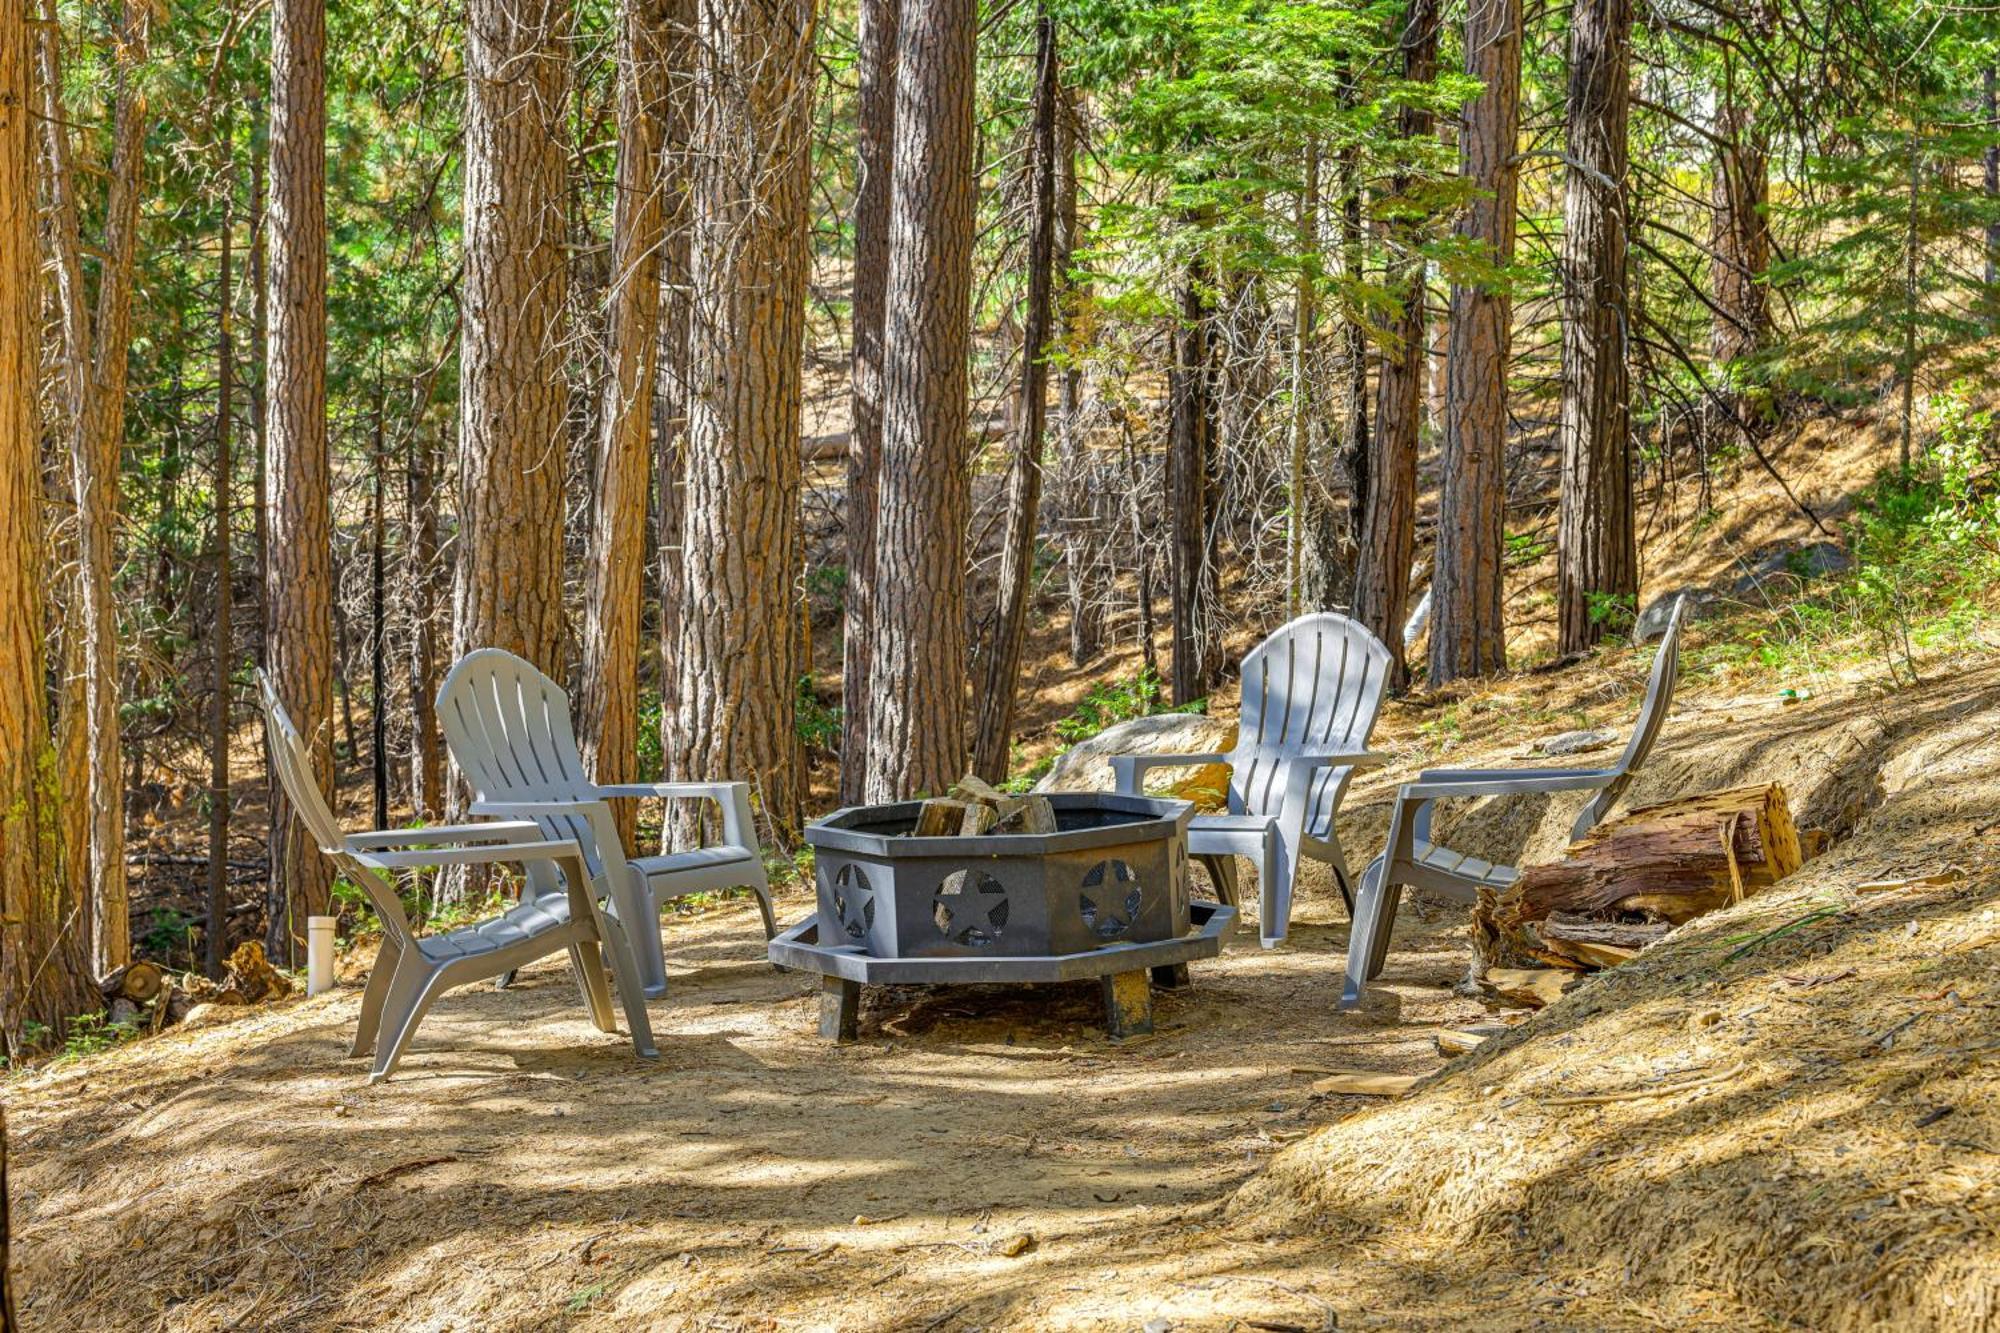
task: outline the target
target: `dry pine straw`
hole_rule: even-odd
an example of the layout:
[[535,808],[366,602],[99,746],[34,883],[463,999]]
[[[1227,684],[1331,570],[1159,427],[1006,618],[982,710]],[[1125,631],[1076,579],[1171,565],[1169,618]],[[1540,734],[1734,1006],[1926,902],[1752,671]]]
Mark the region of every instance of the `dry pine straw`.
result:
[[[1761,773],[1788,781],[1803,824],[1852,826],[1854,834],[1779,889],[1702,921],[1460,1060],[1395,1104],[1311,1091],[1333,1070],[1414,1075],[1440,1070],[1430,1034],[1487,1017],[1448,987],[1466,955],[1461,913],[1409,905],[1383,982],[1361,1014],[1335,1014],[1342,915],[1324,884],[1305,901],[1293,948],[1236,947],[1161,1004],[1161,1035],[1119,1047],[1096,1035],[1090,992],[892,994],[868,1008],[861,1045],[832,1052],[813,1039],[811,987],[756,963],[755,914],[740,906],[670,927],[675,993],[653,1009],[664,1058],[650,1066],[588,1027],[560,968],[538,967],[510,994],[468,988],[438,1005],[398,1079],[371,1089],[341,1053],[354,1019],[352,990],[19,1078],[9,1087],[20,1272],[30,1328],[1122,1328],[1163,1317],[1180,1329],[1263,1325],[1349,1328],[1803,1326],[1995,1327],[2000,1123],[1995,1075],[2000,897],[1982,826],[2000,812],[2000,669],[1981,667],[1893,701],[1853,694],[1760,712],[1689,698],[1635,801],[1705,773],[1718,785]],[[1469,836],[1541,842],[1572,813],[1558,801],[1523,812],[1478,807],[1458,821]],[[1950,866],[1964,878],[1860,895],[1852,887]],[[1381,821],[1378,787],[1361,795],[1355,824]]]

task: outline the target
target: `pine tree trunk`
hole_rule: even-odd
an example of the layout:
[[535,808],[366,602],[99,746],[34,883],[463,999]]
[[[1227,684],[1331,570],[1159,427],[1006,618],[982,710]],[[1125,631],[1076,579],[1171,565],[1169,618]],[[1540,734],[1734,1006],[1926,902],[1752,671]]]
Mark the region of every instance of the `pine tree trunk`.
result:
[[[613,280],[605,333],[612,365],[602,409],[586,578],[582,686],[582,741],[587,768],[600,784],[626,783],[636,779],[639,653],[652,456],[651,434],[658,352],[662,228],[661,117],[670,94],[661,6],[657,0],[623,0],[618,58],[618,150],[613,227]],[[622,840],[632,846],[637,811],[626,801],[613,811]]]
[[1018,438],[1008,477],[1005,526],[993,633],[982,664],[973,757],[973,771],[991,783],[1003,782],[1007,775],[1039,524],[1052,316],[1055,203],[1056,124],[1060,97],[1055,21],[1043,3],[1037,15],[1036,70],[1030,150],[1030,228]]
[[1744,396],[1732,387],[1734,364],[1760,351],[1767,340],[1770,325],[1765,278],[1772,251],[1767,213],[1769,178],[1765,134],[1747,91],[1736,86],[1733,69],[1725,67],[1725,85],[1717,114],[1716,134],[1722,145],[1718,151],[1713,192],[1711,284],[1714,307],[1710,349],[1723,399],[1716,416],[1750,422],[1754,416]]
[[72,433],[71,477],[75,499],[80,580],[79,597],[88,753],[89,859],[91,965],[101,976],[129,961],[130,939],[124,840],[124,767],[120,732],[116,554],[133,268],[142,186],[146,113],[137,72],[147,57],[149,10],[129,4],[122,13],[114,72],[112,173],[104,209],[103,264],[93,314],[85,285],[67,112],[61,102],[60,35],[52,5],[39,36],[46,173],[52,207],[58,306],[62,328],[65,403]]
[[[211,978],[220,978],[227,951],[228,859],[231,795],[229,760],[233,661],[232,444],[235,369],[233,335],[234,276],[232,262],[235,181],[233,163],[225,161],[223,175],[225,195],[221,230],[217,306],[218,313],[216,433],[212,515],[215,589],[212,623],[213,690],[210,742],[210,809],[204,967]],[[231,144],[233,116],[224,111],[222,141]]]
[[[1504,670],[1503,578],[1508,365],[1511,333],[1511,299],[1505,287],[1458,283],[1452,293],[1437,542],[1430,636],[1429,679],[1432,684]],[[1481,81],[1482,90],[1468,108],[1460,136],[1462,175],[1476,190],[1457,229],[1461,238],[1478,246],[1497,267],[1511,264],[1515,240],[1518,124],[1522,19],[1519,0],[1486,0],[1470,9],[1466,35],[1468,75]]]
[[874,626],[873,594],[883,402],[883,349],[892,185],[895,155],[895,104],[901,0],[861,0],[857,41],[856,192],[853,215],[855,255],[852,284],[852,427],[847,460],[847,569],[843,597],[843,724],[839,796],[843,805],[861,802],[865,790],[869,731],[870,649]]
[[879,470],[865,796],[873,802],[943,791],[961,775],[966,758],[965,571],[969,514],[967,353],[977,165],[973,110],[978,12],[973,0],[932,0],[901,15],[895,101],[927,113],[897,124],[882,357],[883,413]]
[[35,392],[38,376],[36,301],[39,262],[36,254],[30,108],[34,104],[25,0],[0,0],[0,1036],[10,1057],[22,1054],[27,1023],[59,1030],[65,1017],[81,1011],[90,989],[83,933],[73,921],[63,871],[57,768],[46,709],[42,572],[46,562],[42,521],[43,499]]
[[416,398],[407,447],[404,526],[405,558],[404,592],[409,622],[409,690],[412,718],[410,787],[413,811],[419,819],[436,822],[445,811],[444,765],[435,710],[438,677],[437,609],[440,604],[435,479],[443,464],[422,410],[429,393],[427,384],[423,396]]
[[[1312,416],[1310,404],[1311,349],[1316,311],[1316,269],[1303,266],[1295,284],[1290,375],[1290,471],[1288,479],[1287,577],[1288,615],[1295,618],[1304,612],[1306,601],[1306,530],[1313,510],[1311,464]],[[1318,142],[1309,140],[1304,150],[1298,220],[1298,245],[1301,256],[1318,256],[1320,164]]]
[[[1058,450],[1058,507],[1062,529],[1064,575],[1069,619],[1069,652],[1073,666],[1087,666],[1102,650],[1104,634],[1104,595],[1097,578],[1105,535],[1096,521],[1101,507],[1097,473],[1083,429],[1082,370],[1073,355],[1063,365],[1058,382],[1057,424]],[[1052,262],[1058,294],[1056,304],[1057,340],[1070,345],[1086,292],[1070,277],[1074,257],[1081,243],[1077,168],[1078,106],[1074,89],[1063,89],[1058,115],[1055,169],[1055,242]]]
[[799,826],[802,753],[795,725],[796,690],[801,670],[796,598],[802,548],[800,475],[801,379],[807,280],[807,231],[814,11],[810,0],[709,0],[702,7],[698,47],[703,64],[694,143],[693,348],[686,463],[676,750],[667,757],[673,777],[684,780],[742,777],[752,781],[779,843],[788,843]]
[[1564,222],[1560,261],[1563,293],[1562,466],[1558,529],[1558,652],[1580,652],[1601,638],[1609,598],[1629,602],[1636,597],[1637,581],[1629,443],[1625,188],[1629,99],[1630,0],[1581,0],[1572,8]]
[[[325,194],[324,0],[274,0],[272,12],[270,167],[270,211],[282,223],[271,228],[268,265],[270,323],[266,365],[268,537],[264,615],[268,672],[309,747],[316,781],[332,794],[332,574],[329,447],[325,412],[327,249]],[[303,961],[308,916],[325,913],[330,901],[330,868],[279,789],[273,789],[267,949],[272,961],[282,967]]]
[[1204,290],[1198,263],[1192,261],[1181,282],[1179,319],[1172,336],[1173,360],[1168,379],[1170,421],[1165,472],[1169,587],[1171,696],[1176,706],[1194,702],[1210,693],[1220,670],[1216,571],[1209,542],[1214,501],[1210,488],[1216,445],[1215,367],[1212,345],[1214,312]]
[[373,802],[373,828],[388,828],[391,799],[387,728],[389,712],[387,677],[386,529],[385,476],[388,464],[385,443],[385,388],[379,381],[375,391],[371,470],[370,539],[370,622],[369,626],[371,775]]
[[[1338,330],[1339,394],[1340,409],[1334,475],[1321,480],[1326,484],[1307,488],[1313,504],[1308,515],[1304,602],[1312,610],[1333,610],[1351,607],[1359,536],[1366,510],[1370,440],[1368,409],[1367,334],[1359,314],[1351,308],[1342,317]],[[1357,289],[1364,279],[1363,213],[1357,149],[1349,146],[1336,157],[1335,190],[1340,202],[1341,270],[1346,284]],[[1348,495],[1345,513],[1334,505],[1335,481]]]
[[662,56],[666,69],[667,99],[661,113],[660,171],[662,196],[661,303],[658,319],[655,411],[655,574],[659,608],[660,749],[665,757],[677,753],[678,695],[683,559],[683,522],[691,365],[692,287],[691,252],[693,215],[692,138],[699,72],[694,0],[662,0]]
[[553,677],[563,677],[563,478],[569,402],[564,363],[567,142],[571,12],[566,0],[469,0],[465,129],[463,317],[460,358],[459,532],[454,598],[454,652],[494,646],[516,653]]
[[[1403,639],[1414,550],[1417,465],[1427,347],[1425,331],[1425,268],[1406,223],[1391,227],[1391,286],[1401,303],[1378,374],[1378,398],[1354,594],[1354,615],[1391,650],[1391,680],[1399,686],[1407,677]],[[1409,0],[1401,39],[1402,77],[1413,83],[1428,83],[1436,76],[1438,25],[1438,0]],[[1406,104],[1399,111],[1398,133],[1406,139],[1427,138],[1434,132],[1431,113]],[[1400,194],[1410,183],[1398,179],[1394,188]]]

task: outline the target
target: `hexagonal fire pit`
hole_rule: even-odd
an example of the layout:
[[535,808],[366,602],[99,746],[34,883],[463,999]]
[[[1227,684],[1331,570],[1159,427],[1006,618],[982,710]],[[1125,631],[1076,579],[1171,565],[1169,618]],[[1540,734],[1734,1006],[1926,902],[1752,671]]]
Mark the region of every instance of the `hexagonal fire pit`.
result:
[[1057,832],[911,838],[921,807],[919,802],[846,808],[806,828],[817,857],[817,913],[777,936],[768,947],[773,963],[823,975],[821,1033],[838,1041],[853,1038],[861,984],[1049,982],[1102,978],[1110,1032],[1121,1036],[1151,1030],[1150,980],[1170,986],[1186,985],[1188,960],[1215,956],[1235,917],[1235,908],[1189,899],[1185,843],[1192,807],[1185,802],[1096,793],[1051,795]]

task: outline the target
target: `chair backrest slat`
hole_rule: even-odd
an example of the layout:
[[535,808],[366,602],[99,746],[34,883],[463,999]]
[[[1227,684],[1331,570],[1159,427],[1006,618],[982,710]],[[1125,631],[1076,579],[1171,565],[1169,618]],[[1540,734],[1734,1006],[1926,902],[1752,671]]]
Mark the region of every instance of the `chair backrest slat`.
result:
[[[490,648],[471,651],[451,670],[438,692],[437,711],[451,754],[473,788],[476,800],[511,802],[592,800],[595,789],[585,774],[566,694],[556,683],[525,660],[503,650]],[[605,858],[589,820],[573,813],[553,812],[534,819],[549,837],[578,841],[592,874],[603,871]]]
[[[1305,615],[1279,628],[1245,658],[1242,669],[1243,705],[1236,751],[1232,754],[1231,811],[1274,815],[1282,801],[1289,758],[1307,750],[1362,749],[1373,729],[1384,692],[1389,652],[1366,628],[1344,616],[1328,612]],[[1349,769],[1327,769],[1314,777],[1306,829],[1322,835]]]
[[1678,651],[1688,599],[1684,596],[1676,602],[1649,674],[1648,685],[1634,729],[1615,767],[1615,776],[1585,805],[1571,828],[1571,840],[1582,837],[1608,814],[1648,756],[1669,714],[1678,679],[1679,659]]

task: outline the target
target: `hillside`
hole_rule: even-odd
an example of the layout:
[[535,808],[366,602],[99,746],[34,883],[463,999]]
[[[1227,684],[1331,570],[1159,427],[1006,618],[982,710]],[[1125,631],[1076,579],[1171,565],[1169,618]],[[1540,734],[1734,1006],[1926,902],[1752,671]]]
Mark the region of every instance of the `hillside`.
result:
[[[359,1000],[354,986],[18,1074],[7,1085],[17,1258],[29,1328],[1049,1328],[2000,1327],[2000,1108],[1993,1015],[2000,993],[2000,660],[1957,643],[1924,654],[1920,681],[1895,688],[1867,645],[1789,635],[1779,598],[1697,623],[1668,731],[1628,803],[1755,779],[1779,781],[1825,850],[1780,888],[1698,921],[1470,1055],[1445,1062],[1431,1042],[1438,1026],[1493,1020],[1488,1003],[1453,991],[1467,958],[1462,911],[1409,900],[1382,983],[1356,1014],[1335,1011],[1346,921],[1327,883],[1311,883],[1290,946],[1268,954],[1244,937],[1161,1002],[1157,1036],[1113,1045],[1095,1024],[1093,988],[871,993],[859,1044],[835,1049],[813,1036],[813,986],[763,965],[754,910],[735,902],[669,921],[670,996],[652,1007],[663,1059],[648,1065],[587,1024],[561,967],[541,965],[506,995],[471,987],[437,1006],[397,1078],[370,1088],[343,1054]],[[1582,663],[1392,704],[1377,739],[1398,761],[1352,796],[1343,825],[1351,848],[1379,842],[1393,785],[1428,763],[1520,762],[1555,731],[1629,725],[1649,651],[1612,647]],[[1758,547],[1808,538],[1769,478],[1746,471],[1707,517],[1666,525],[1648,546],[1648,590],[1724,581]],[[1478,852],[1532,858],[1558,849],[1574,803],[1530,799],[1458,811],[1454,837]],[[1778,455],[1836,513],[1850,507],[1878,439],[1812,423]],[[1393,1103],[1313,1090],[1336,1069],[1426,1076]],[[1039,703],[1043,719],[1075,706],[1057,691]],[[809,906],[797,888],[780,905],[789,920]],[[1867,893],[1863,883],[1936,878]]]

